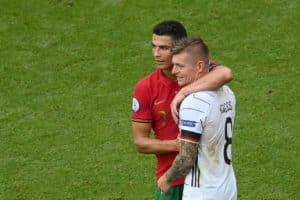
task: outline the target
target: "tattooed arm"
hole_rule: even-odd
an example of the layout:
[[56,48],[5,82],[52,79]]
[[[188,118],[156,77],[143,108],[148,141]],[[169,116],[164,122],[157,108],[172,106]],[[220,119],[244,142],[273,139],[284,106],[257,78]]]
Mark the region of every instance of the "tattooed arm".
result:
[[168,192],[171,186],[171,183],[179,178],[187,175],[190,171],[193,166],[196,159],[198,153],[197,148],[198,150],[198,142],[194,142],[182,140],[180,142],[180,153],[178,154],[171,167],[158,181],[158,186],[161,190],[163,193],[168,194]]
[[180,146],[181,144],[180,154],[178,155],[173,163],[171,168],[166,172],[166,176],[167,182],[171,182],[174,181],[179,178],[187,175],[193,166],[197,156],[197,153],[198,143],[189,142],[182,140],[181,139]]

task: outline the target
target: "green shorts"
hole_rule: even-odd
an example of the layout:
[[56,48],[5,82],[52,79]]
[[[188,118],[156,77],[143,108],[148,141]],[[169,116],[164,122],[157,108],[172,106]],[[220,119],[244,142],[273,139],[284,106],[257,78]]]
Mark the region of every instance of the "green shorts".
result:
[[179,186],[175,186],[171,187],[169,195],[166,195],[162,194],[159,188],[156,189],[156,200],[180,200],[182,199],[183,189],[183,185],[177,185]]

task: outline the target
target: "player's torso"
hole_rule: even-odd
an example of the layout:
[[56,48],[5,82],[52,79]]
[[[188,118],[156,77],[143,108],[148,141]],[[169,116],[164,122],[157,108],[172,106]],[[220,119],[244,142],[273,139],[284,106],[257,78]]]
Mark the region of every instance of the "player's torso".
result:
[[[235,187],[235,178],[231,161],[231,153],[232,131],[235,113],[235,99],[233,95],[227,87],[224,87],[223,90],[219,90],[215,92],[209,92],[212,97],[214,102],[208,115],[204,126],[205,126],[201,136],[201,141],[198,150],[198,157],[194,167],[190,173],[186,178],[186,188],[195,188],[188,190],[202,191],[208,188],[213,188],[216,190],[226,190],[226,187]],[[233,191],[229,191],[230,194]]]
[[172,132],[177,135],[178,133],[178,128],[176,124],[174,122],[171,115],[170,106],[171,103],[177,91],[176,88],[167,88],[163,86],[157,86],[159,87],[154,97],[152,106],[153,124],[153,129],[159,139],[172,139],[175,137],[170,135]]
[[[154,92],[153,99],[152,110],[153,120],[152,127],[155,133],[155,136],[157,139],[164,140],[176,139],[178,137],[179,133],[178,125],[174,121],[171,116],[170,105],[174,97],[179,90],[178,84],[163,85],[165,84],[158,84]],[[171,166],[178,152],[171,152],[166,154],[160,154],[156,155],[158,163],[157,164],[157,178],[161,177]],[[179,185],[184,183],[184,178],[181,178],[173,182],[174,185]]]
[[180,88],[175,81],[169,80],[163,77],[159,77],[161,78],[157,81],[156,79],[152,80],[151,103],[152,109],[152,127],[154,131],[157,138],[160,139],[175,139],[177,136],[179,131],[177,126],[172,118],[171,114],[170,105],[173,99]]

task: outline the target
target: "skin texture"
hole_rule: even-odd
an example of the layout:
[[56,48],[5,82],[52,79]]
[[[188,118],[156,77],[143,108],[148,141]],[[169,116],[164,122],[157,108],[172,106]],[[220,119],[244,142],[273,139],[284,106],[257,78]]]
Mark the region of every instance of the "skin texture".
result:
[[154,34],[153,33],[152,40],[152,53],[153,55],[158,68],[163,70],[164,74],[168,77],[172,79],[175,79],[171,72],[172,72],[172,68],[173,64],[172,63],[172,59],[171,46],[173,41],[172,37],[168,36],[161,36]]
[[181,87],[185,86],[195,81],[200,78],[203,72],[207,73],[208,69],[204,62],[200,60],[194,61],[188,53],[184,52],[173,56],[172,63],[173,61],[173,65],[172,74],[176,75],[177,82]]
[[204,76],[189,85],[188,85],[184,87],[177,93],[172,102],[170,106],[171,108],[171,112],[173,120],[177,123],[178,123],[178,108],[180,104],[186,96],[194,92],[208,90],[213,90],[229,82],[233,79],[233,75],[231,70],[228,68],[222,65],[218,65],[218,66]]
[[151,127],[151,123],[132,122],[132,125],[134,137],[134,143],[136,148],[138,152],[142,153],[151,154],[162,154],[170,152],[179,151],[179,141],[178,139],[172,140],[161,140],[153,138],[150,137]]
[[180,143],[181,149],[180,147],[180,152],[174,161],[171,168],[159,179],[157,183],[159,187],[164,194],[168,195],[169,191],[170,190],[172,181],[173,181],[179,178],[187,175],[193,166],[195,162],[198,153],[197,149],[198,147],[198,143],[197,143],[181,140]]

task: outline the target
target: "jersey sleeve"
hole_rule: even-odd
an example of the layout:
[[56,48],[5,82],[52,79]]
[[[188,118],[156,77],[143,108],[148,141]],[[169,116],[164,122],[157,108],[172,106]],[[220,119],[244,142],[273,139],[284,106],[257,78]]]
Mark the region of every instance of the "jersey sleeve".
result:
[[200,140],[201,135],[205,126],[207,116],[210,109],[211,105],[210,99],[207,99],[207,95],[201,94],[202,92],[198,93],[195,93],[188,96],[182,103],[180,107],[179,116],[179,127],[181,131],[181,139],[187,140],[193,142],[199,142]]
[[142,122],[150,122],[152,121],[151,106],[150,89],[145,82],[139,81],[141,82],[138,82],[135,88],[133,96],[132,109],[132,119],[133,121]]
[[210,60],[209,63],[209,67],[208,65],[209,71],[210,71],[214,69],[215,67],[219,65],[218,63],[217,65],[217,62],[213,60]]

